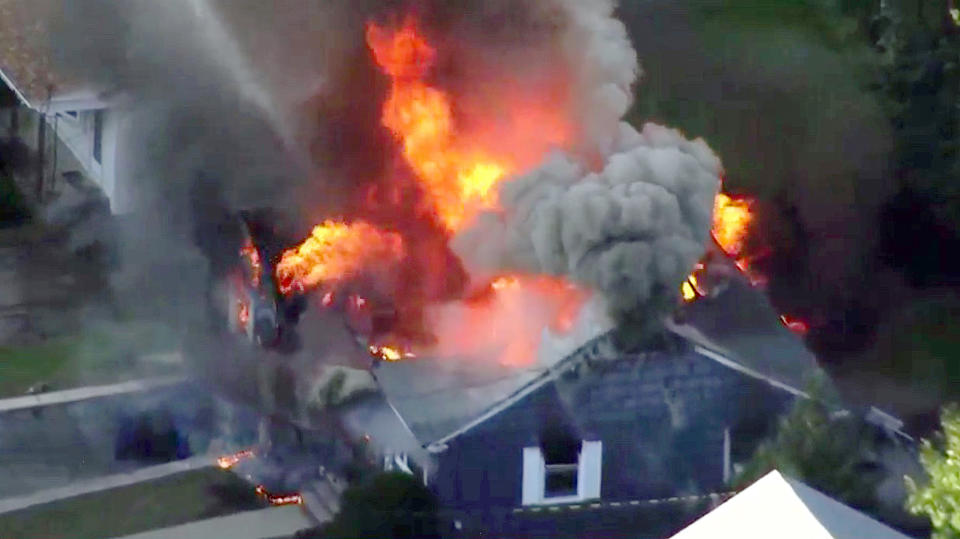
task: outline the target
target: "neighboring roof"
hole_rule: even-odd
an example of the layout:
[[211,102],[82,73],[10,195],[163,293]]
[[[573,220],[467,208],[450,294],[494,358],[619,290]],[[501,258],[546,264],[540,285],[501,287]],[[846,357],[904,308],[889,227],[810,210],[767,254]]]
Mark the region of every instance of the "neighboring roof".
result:
[[0,0],[0,79],[13,90],[24,104],[32,108],[53,112],[102,108],[105,104],[88,85],[69,79],[55,69],[49,39],[48,26],[58,7],[59,0]]
[[783,476],[778,471],[772,471],[731,499],[675,535],[672,539],[688,539],[730,537],[745,539],[767,539],[773,537],[788,539],[858,539],[868,537],[872,539],[909,539],[905,535],[797,481]]

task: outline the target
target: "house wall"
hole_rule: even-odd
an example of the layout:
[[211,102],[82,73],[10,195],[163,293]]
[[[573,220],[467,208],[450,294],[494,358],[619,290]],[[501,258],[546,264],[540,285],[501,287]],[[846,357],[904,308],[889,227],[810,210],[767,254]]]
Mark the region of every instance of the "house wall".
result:
[[[101,133],[101,154],[99,162],[94,156],[95,127],[97,111],[93,110],[75,112],[77,116],[64,112],[45,115],[46,125],[43,180],[45,195],[57,189],[56,185],[63,181],[63,172],[77,171],[101,189],[110,201],[112,213],[125,213],[128,208],[128,191],[118,177],[117,161],[119,156],[118,148],[122,133],[124,115],[121,110],[101,109],[102,120]],[[18,137],[36,157],[39,148],[38,139],[41,117],[39,113],[23,106],[16,107],[18,122],[14,130],[12,119],[14,108],[0,109],[0,125],[5,136]],[[32,171],[22,171],[18,178],[22,188],[32,193],[36,192],[37,173],[35,163]]]
[[[730,369],[689,349],[679,352],[629,356],[587,364],[540,389],[478,427],[449,442],[447,450],[438,455],[439,469],[432,484],[447,505],[461,509],[521,506],[523,447],[537,446],[544,419],[561,411],[571,429],[583,440],[599,440],[603,443],[601,493],[602,501],[625,501],[724,491],[724,429],[737,433],[750,432],[739,427],[744,421],[759,416],[773,421],[793,399],[792,395]],[[766,432],[754,432],[746,435],[760,439]]]

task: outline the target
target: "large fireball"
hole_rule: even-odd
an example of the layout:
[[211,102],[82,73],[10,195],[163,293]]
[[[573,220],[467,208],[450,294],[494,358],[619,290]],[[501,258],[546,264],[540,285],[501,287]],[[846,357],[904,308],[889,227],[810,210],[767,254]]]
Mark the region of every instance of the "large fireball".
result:
[[401,143],[404,158],[416,174],[441,223],[451,232],[457,231],[479,211],[494,207],[497,202],[497,184],[514,168],[508,160],[495,158],[461,138],[456,129],[450,95],[427,84],[424,80],[435,61],[436,52],[417,31],[415,20],[409,17],[400,29],[385,29],[371,22],[367,28],[367,42],[379,67],[391,80],[391,89],[383,108],[382,122]]

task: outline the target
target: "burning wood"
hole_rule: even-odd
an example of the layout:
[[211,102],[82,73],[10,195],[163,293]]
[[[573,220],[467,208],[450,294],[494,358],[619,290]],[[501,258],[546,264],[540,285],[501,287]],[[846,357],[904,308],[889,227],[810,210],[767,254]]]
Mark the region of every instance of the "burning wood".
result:
[[222,456],[217,459],[217,464],[221,469],[228,470],[243,460],[255,457],[255,454],[253,450],[248,449],[246,450],[242,450],[232,454]]
[[375,357],[381,360],[390,362],[394,361],[398,361],[402,359],[417,357],[412,352],[402,352],[400,348],[391,346],[382,346],[370,345],[368,348],[369,352]]
[[256,494],[267,500],[270,504],[275,506],[301,504],[303,503],[302,495],[298,493],[285,495],[275,495],[271,493],[262,485],[258,485],[255,489]]

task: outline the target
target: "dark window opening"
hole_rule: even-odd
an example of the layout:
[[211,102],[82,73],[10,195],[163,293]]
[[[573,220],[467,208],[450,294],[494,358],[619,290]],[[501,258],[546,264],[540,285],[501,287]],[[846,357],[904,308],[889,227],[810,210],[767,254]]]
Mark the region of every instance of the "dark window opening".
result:
[[544,497],[548,498],[566,496],[572,496],[577,495],[577,488],[578,464],[553,464],[546,466],[545,473]]
[[578,474],[581,443],[568,429],[558,423],[550,421],[541,433],[541,451],[545,462],[544,489],[544,498],[551,498],[578,495]]
[[94,134],[93,153],[93,157],[99,165],[102,161],[102,143],[103,121],[103,110],[97,110],[94,114]]
[[77,119],[78,117],[78,113],[75,111],[67,111],[65,114],[73,118],[73,119]]
[[578,438],[574,437],[568,429],[556,424],[550,423],[543,430],[540,437],[542,454],[547,465],[560,464],[577,464],[580,450],[580,442]]

